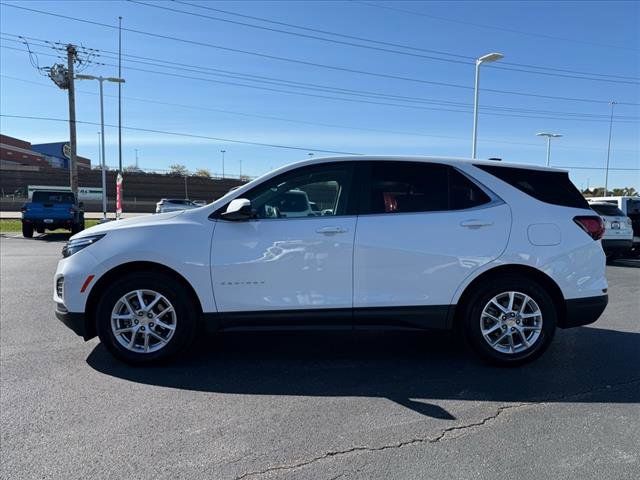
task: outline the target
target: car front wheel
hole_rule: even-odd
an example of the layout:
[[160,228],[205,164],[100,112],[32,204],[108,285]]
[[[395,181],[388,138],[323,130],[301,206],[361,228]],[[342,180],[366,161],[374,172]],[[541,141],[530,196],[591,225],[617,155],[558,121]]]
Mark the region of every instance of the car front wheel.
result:
[[487,282],[476,290],[469,299],[464,320],[464,325],[467,337],[472,347],[483,359],[498,365],[518,365],[535,359],[547,349],[555,332],[557,320],[557,313],[553,300],[537,282],[523,277],[510,275]]
[[137,364],[148,364],[157,363],[185,352],[194,339],[197,323],[197,313],[184,286],[168,275],[157,273],[136,273],[119,280],[107,288],[98,304],[97,311],[97,330],[101,341],[114,356],[128,363]]

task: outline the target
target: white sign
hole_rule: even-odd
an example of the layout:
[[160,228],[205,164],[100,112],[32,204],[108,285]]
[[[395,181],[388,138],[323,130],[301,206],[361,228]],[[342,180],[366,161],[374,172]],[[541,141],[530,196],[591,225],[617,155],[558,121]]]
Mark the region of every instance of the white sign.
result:
[[[78,201],[89,201],[94,200],[101,201],[103,189],[100,187],[82,187],[78,186]],[[50,191],[71,192],[71,187],[59,186],[34,185],[28,185],[28,198],[31,199],[34,191],[42,190]]]

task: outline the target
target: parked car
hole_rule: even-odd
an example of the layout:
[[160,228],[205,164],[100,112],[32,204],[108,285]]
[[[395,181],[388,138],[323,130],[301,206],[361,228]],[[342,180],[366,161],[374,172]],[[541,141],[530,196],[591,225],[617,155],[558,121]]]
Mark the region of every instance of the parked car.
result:
[[162,198],[156,205],[156,213],[163,213],[175,211],[179,211],[196,208],[200,206],[192,201],[187,199],[172,199]]
[[619,255],[629,255],[632,249],[634,233],[632,227],[632,221],[615,205],[611,203],[599,202],[590,202],[589,204],[592,209],[601,216],[604,222],[605,232],[602,238],[602,243],[605,253],[608,257]]
[[608,197],[596,197],[588,199],[590,203],[595,202],[599,203],[604,202],[612,204],[618,207],[632,222],[633,236],[633,243],[632,252],[636,255],[640,254],[640,197],[636,196],[610,196]]
[[[129,363],[152,364],[188,350],[200,327],[210,330],[288,328],[351,328],[449,329],[455,327],[481,357],[497,364],[514,365],[535,359],[547,349],[556,329],[594,323],[608,302],[604,254],[600,240],[604,230],[602,218],[594,213],[563,170],[487,161],[414,157],[362,157],[310,159],[276,170],[237,189],[204,208],[136,218],[95,226],[69,239],[53,280],[57,317],[87,340],[97,335],[112,354]],[[332,214],[307,216],[272,216],[272,207],[288,203],[292,193],[305,192],[309,201],[320,203]]]
[[22,232],[24,237],[29,238],[33,237],[34,230],[38,233],[43,233],[47,230],[65,229],[69,230],[74,234],[84,229],[84,213],[82,209],[82,203],[77,204],[75,195],[70,191],[42,190],[35,190],[32,195],[31,201],[25,203],[21,209]]
[[271,199],[269,203],[265,205],[266,218],[292,218],[314,216],[318,215],[313,209],[306,192],[297,189],[293,189],[275,198]]

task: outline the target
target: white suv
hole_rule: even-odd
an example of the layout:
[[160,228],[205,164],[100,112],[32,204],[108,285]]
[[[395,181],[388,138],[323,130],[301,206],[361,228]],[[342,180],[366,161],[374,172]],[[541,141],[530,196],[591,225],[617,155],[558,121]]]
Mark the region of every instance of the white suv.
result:
[[[565,171],[497,162],[424,157],[348,157],[310,160],[281,168],[238,188],[204,208],[104,223],[73,236],[65,247],[53,281],[57,317],[86,340],[97,335],[114,356],[131,363],[153,363],[187,350],[200,325],[210,330],[285,328],[342,328],[461,329],[477,353],[494,363],[517,364],[536,358],[547,348],[557,327],[571,327],[595,322],[608,303],[605,258],[601,245],[603,223],[572,184]],[[291,192],[303,191],[324,215],[274,217],[272,208]]]
[[589,201],[589,205],[595,212],[602,216],[605,228],[605,232],[601,241],[606,255],[609,256],[630,254],[633,246],[634,237],[631,219],[624,214],[617,206],[610,203]]

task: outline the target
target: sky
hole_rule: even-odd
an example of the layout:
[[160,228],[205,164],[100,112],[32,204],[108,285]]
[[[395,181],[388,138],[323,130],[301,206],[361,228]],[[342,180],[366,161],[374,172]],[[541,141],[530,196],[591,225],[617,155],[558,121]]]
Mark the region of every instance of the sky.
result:
[[[137,150],[140,168],[165,169],[175,163],[222,173],[222,153],[225,149],[225,174],[255,176],[306,157],[347,153],[471,157],[475,58],[494,51],[505,55],[501,61],[480,66],[478,158],[498,157],[506,161],[543,165],[546,161],[546,142],[535,133],[552,132],[564,135],[551,141],[551,165],[569,168],[572,180],[580,188],[604,185],[611,102],[615,100],[610,155],[609,188],[633,186],[640,191],[640,2],[499,2],[337,1],[333,2],[169,1],[1,1],[0,14],[0,132],[35,143],[66,141],[69,137],[67,96],[39,68],[63,61],[54,42],[80,44],[83,74],[117,76],[118,16],[122,16],[123,165],[134,165]],[[98,81],[77,80],[76,110],[78,123],[78,153],[98,163],[100,119]],[[106,163],[117,166],[117,84],[105,82]],[[15,118],[10,116],[55,118],[62,121]]]

